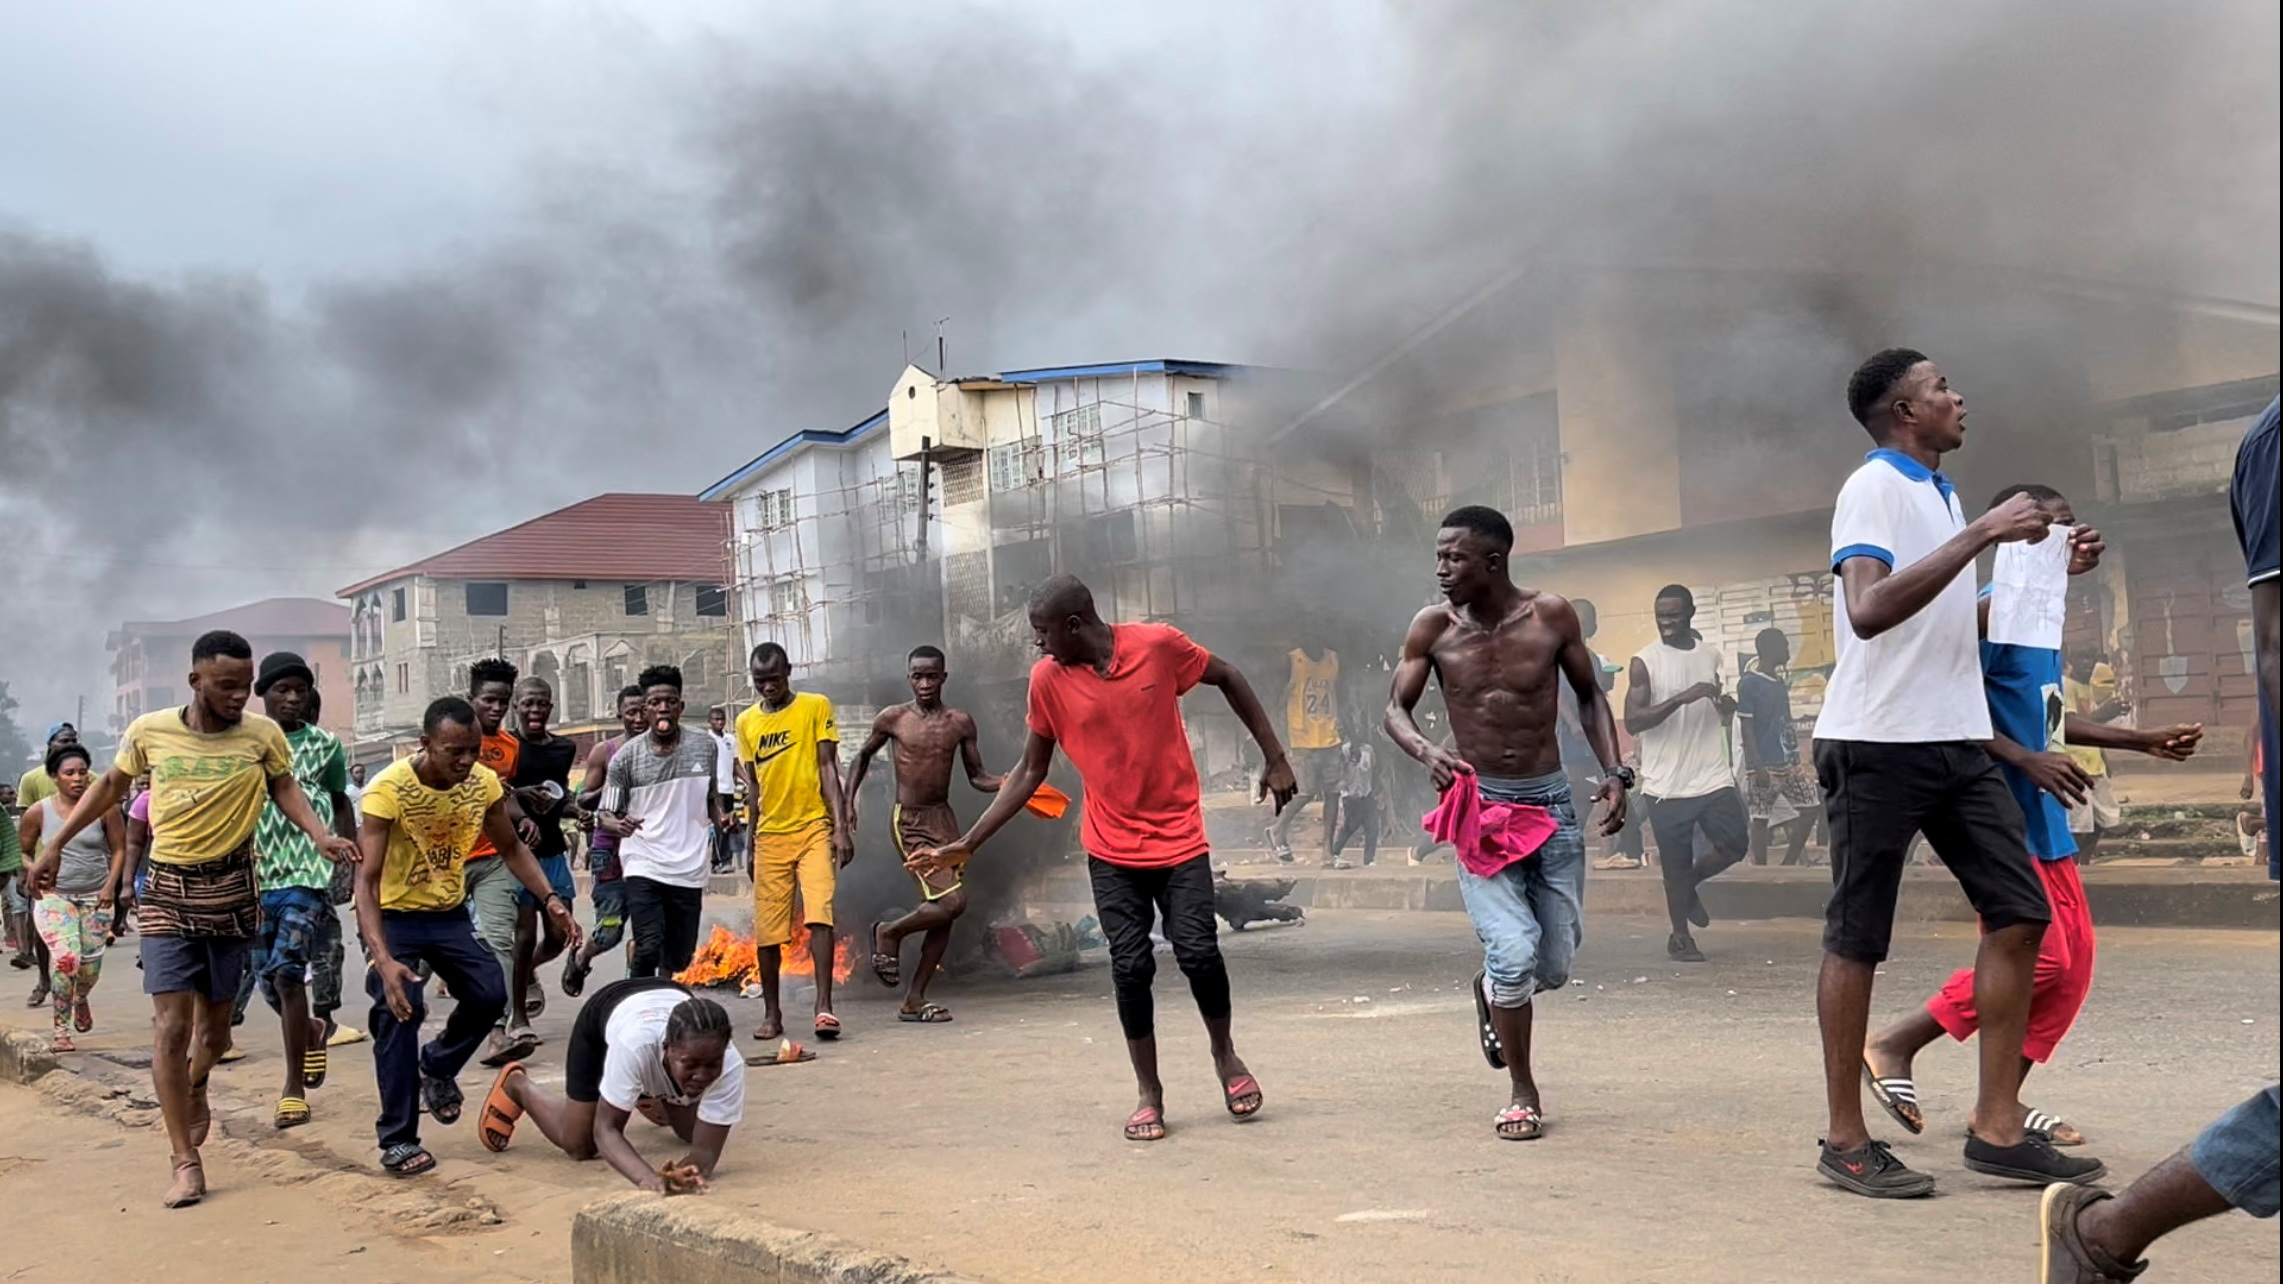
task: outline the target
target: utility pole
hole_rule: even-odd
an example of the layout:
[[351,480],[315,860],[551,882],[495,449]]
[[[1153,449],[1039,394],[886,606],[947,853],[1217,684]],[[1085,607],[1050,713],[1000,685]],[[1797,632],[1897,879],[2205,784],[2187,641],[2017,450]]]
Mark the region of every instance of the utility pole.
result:
[[920,465],[920,485],[918,511],[918,526],[915,544],[919,562],[924,563],[928,560],[929,541],[928,536],[932,451],[932,439],[924,435],[921,440]]
[[942,377],[948,377],[948,369],[946,351],[945,326],[951,318],[947,317],[936,320],[937,344],[937,373]]

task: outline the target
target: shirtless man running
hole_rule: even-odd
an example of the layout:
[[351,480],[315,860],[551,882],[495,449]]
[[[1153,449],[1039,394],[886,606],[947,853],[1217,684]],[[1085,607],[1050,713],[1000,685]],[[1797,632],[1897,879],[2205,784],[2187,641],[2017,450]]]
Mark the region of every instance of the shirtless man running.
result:
[[[948,664],[941,649],[923,644],[908,656],[909,681],[914,700],[881,711],[858,755],[846,787],[846,814],[852,829],[856,824],[859,793],[875,754],[892,741],[896,803],[889,823],[900,860],[923,848],[941,848],[956,842],[964,832],[948,802],[954,753],[958,754],[971,785],[981,793],[997,793],[1002,779],[984,772],[975,722],[969,714],[942,704]],[[900,945],[909,934],[924,933],[918,969],[911,977],[898,1019],[909,1023],[938,1023],[952,1020],[949,1010],[926,1001],[926,991],[949,945],[952,924],[965,912],[968,903],[960,867],[937,867],[917,876],[922,904],[896,922],[873,925],[872,968],[882,983],[892,988],[900,983]]]
[[[1493,509],[1469,505],[1445,516],[1436,540],[1436,579],[1449,601],[1424,609],[1412,622],[1393,681],[1384,727],[1396,744],[1428,768],[1439,791],[1471,776],[1485,803],[1530,804],[1548,809],[1559,827],[1533,854],[1483,878],[1461,866],[1458,874],[1463,901],[1486,951],[1485,974],[1476,980],[1479,1031],[1486,1060],[1509,1071],[1513,1096],[1493,1122],[1501,1139],[1532,1140],[1543,1134],[1544,1117],[1530,1062],[1534,993],[1563,988],[1582,934],[1584,847],[1556,737],[1559,679],[1567,679],[1575,695],[1585,735],[1604,777],[1594,797],[1605,806],[1599,830],[1606,836],[1622,828],[1633,772],[1621,764],[1612,716],[1575,610],[1561,596],[1513,585],[1507,562],[1514,537],[1508,519]],[[1432,676],[1440,682],[1457,748],[1455,754],[1423,734],[1412,715]]]

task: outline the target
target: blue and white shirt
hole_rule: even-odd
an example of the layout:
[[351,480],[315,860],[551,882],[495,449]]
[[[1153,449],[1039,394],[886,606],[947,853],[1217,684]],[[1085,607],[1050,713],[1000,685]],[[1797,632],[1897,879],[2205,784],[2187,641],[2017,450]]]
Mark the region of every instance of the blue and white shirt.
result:
[[[1984,742],[1993,734],[1979,660],[1975,578],[1970,564],[1918,613],[1874,638],[1858,638],[1848,623],[1844,590],[1834,596],[1835,664],[1814,733],[1818,739],[1891,743]],[[1899,572],[1926,557],[1965,528],[1965,520],[1949,479],[1897,450],[1875,449],[1842,487],[1833,515],[1831,564],[1835,575],[1849,558],[1871,557]]]
[[[2063,696],[2064,657],[2059,649],[1984,642],[1980,644],[1988,709],[1996,732],[2035,753],[2064,747],[2066,708]],[[2025,815],[2025,843],[2033,856],[2046,861],[2071,859],[2077,851],[2064,804],[2014,767],[2000,763],[2002,775]]]

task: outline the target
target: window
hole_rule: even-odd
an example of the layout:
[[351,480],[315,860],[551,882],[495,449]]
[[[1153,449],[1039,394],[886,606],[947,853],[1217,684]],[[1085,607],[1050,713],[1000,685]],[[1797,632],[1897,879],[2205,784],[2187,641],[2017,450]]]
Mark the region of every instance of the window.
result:
[[768,587],[769,603],[769,615],[773,618],[791,618],[806,615],[807,603],[804,581],[798,577],[787,577],[771,582]]
[[1187,417],[1194,420],[1203,420],[1206,415],[1205,397],[1202,392],[1192,391],[1186,394]]
[[471,617],[505,617],[508,613],[508,585],[504,582],[482,582],[470,581],[465,584],[466,614]]
[[756,497],[756,523],[759,528],[765,530],[781,529],[793,525],[796,519],[794,492],[790,487],[759,491]]
[[719,618],[728,616],[728,604],[725,590],[719,584],[698,584],[695,588],[695,611],[698,616]]
[[400,662],[396,667],[396,693],[401,694],[409,694],[409,664]]
[[994,493],[1009,492],[1034,485],[1043,479],[1042,450],[1039,441],[1029,440],[991,447],[988,454],[989,488]]
[[648,614],[647,584],[625,584],[624,589],[624,613],[628,616],[644,616]]
[[407,592],[405,588],[399,587],[392,591],[391,606],[391,618],[393,622],[404,622],[407,617]]
[[1061,476],[1073,475],[1084,467],[1097,466],[1103,462],[1104,450],[1100,408],[1098,404],[1054,414],[1050,421],[1055,435],[1057,472]]
[[947,506],[976,502],[986,498],[985,475],[982,456],[978,454],[962,453],[946,460],[941,464],[942,486],[942,502]]
[[573,590],[584,590],[588,588],[588,582],[583,579],[576,579],[572,581],[571,586]]

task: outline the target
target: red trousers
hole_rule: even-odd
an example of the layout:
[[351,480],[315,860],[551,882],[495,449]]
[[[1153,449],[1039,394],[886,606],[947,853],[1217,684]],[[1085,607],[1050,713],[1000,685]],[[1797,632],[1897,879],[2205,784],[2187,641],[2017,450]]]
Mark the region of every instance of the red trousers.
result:
[[[2034,985],[2023,1052],[2034,1063],[2045,1064],[2074,1022],[2090,990],[2094,971],[2095,945],[2094,927],[2074,858],[2053,861],[2037,860],[2037,869],[2046,890],[2052,915],[2035,963]],[[1953,1037],[1962,1042],[1976,1033],[1980,1020],[1973,1003],[1974,969],[1958,970],[1926,1005],[1929,1015]]]

